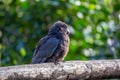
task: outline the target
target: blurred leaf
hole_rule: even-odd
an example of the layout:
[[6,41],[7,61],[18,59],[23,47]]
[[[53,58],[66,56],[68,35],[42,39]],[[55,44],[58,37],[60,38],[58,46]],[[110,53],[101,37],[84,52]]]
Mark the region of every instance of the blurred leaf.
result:
[[1,0],[5,5],[9,5],[13,0]]
[[120,2],[116,3],[114,6],[114,10],[116,11],[120,11]]
[[0,44],[0,51],[2,48],[2,44]]
[[26,55],[26,52],[24,48],[21,48],[20,51],[21,55],[24,56]]
[[29,3],[27,2],[21,2],[21,7],[26,10],[29,9]]

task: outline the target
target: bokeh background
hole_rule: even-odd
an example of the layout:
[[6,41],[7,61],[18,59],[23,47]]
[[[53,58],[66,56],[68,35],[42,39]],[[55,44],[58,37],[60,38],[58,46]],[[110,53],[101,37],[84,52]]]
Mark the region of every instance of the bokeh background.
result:
[[71,32],[70,39],[70,49],[68,54],[66,58],[66,60],[80,60],[111,59],[116,59],[120,58],[120,0],[0,0],[0,66],[7,66],[14,65],[29,64],[31,60],[35,47],[39,40],[41,38],[47,34],[48,30],[53,23],[59,20],[63,21],[68,24]]

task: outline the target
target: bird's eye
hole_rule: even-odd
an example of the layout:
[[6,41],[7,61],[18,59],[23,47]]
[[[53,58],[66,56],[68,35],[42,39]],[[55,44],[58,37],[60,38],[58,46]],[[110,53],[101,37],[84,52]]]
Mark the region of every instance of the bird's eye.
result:
[[63,24],[65,25],[63,25],[65,29],[67,29],[67,25]]

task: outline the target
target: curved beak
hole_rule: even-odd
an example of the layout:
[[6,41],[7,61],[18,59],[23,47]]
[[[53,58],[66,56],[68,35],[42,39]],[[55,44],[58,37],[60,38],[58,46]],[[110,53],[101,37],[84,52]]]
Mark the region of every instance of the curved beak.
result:
[[70,35],[70,31],[71,30],[67,29],[67,34]]

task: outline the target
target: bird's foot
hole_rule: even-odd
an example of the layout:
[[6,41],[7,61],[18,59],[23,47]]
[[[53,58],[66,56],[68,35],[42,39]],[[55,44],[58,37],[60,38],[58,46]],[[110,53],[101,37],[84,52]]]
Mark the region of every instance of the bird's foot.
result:
[[57,61],[54,61],[55,66],[56,65],[61,64]]

